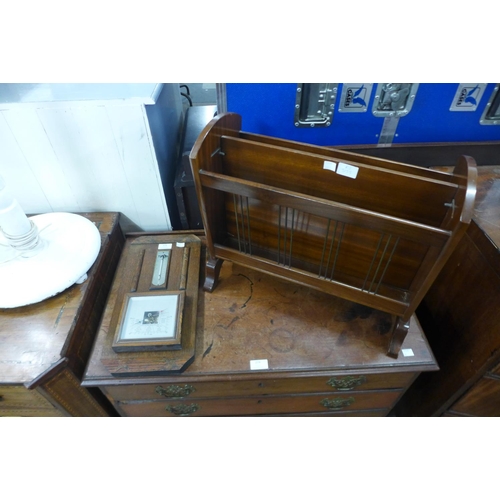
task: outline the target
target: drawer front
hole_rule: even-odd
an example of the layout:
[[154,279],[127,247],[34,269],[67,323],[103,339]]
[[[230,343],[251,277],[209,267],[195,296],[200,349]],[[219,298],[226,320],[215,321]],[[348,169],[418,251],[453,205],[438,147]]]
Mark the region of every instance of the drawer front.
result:
[[474,416],[483,417],[500,417],[500,380],[484,377],[475,384],[450,410]]
[[65,417],[62,413],[56,409],[49,409],[35,408],[31,409],[23,408],[0,408],[0,417]]
[[405,388],[412,380],[415,374],[410,373],[388,374],[347,375],[331,376],[320,376],[268,379],[258,379],[235,381],[215,381],[211,382],[185,381],[181,378],[177,381],[168,383],[118,386],[101,388],[108,396],[117,402],[122,401],[149,400],[163,398],[168,399],[218,397],[257,396],[324,392],[341,393],[348,391],[382,390],[396,388]]
[[263,417],[385,417],[389,411],[386,409],[384,410],[366,410],[354,412],[352,411],[323,412],[319,413],[316,412],[312,413],[296,413],[290,414],[256,415]]
[[306,413],[314,412],[333,413],[348,411],[390,409],[402,392],[395,390],[376,392],[354,392],[342,394],[334,394],[326,393],[303,396],[270,396],[239,398],[211,399],[193,399],[181,401],[161,401],[123,402],[118,404],[119,411],[125,416],[138,417],[150,416],[154,417],[195,416],[225,416]]
[[7,408],[48,408],[52,410],[55,408],[48,401],[35,391],[29,390],[21,386],[4,386],[0,385],[0,410]]

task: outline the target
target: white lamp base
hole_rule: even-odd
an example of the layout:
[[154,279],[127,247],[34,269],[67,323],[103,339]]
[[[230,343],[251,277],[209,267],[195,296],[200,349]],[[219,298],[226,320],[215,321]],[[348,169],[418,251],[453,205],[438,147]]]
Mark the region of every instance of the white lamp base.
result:
[[0,231],[0,308],[12,308],[40,302],[61,292],[77,282],[82,283],[86,278],[86,273],[95,261],[100,251],[101,239],[97,227],[87,219],[79,215],[68,213],[47,213],[29,218],[38,228],[40,241],[35,250],[21,254],[10,246],[4,236]]

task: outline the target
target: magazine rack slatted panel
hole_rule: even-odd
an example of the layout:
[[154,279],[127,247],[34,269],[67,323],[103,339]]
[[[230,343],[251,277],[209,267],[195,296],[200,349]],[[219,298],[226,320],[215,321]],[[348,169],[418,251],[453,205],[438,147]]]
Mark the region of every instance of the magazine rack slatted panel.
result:
[[377,309],[393,314],[393,333],[387,354],[396,357],[407,332],[411,316],[464,233],[470,221],[474,202],[476,172],[474,159],[464,156],[459,158],[453,173],[449,174],[352,153],[242,132],[240,115],[226,112],[213,119],[201,133],[191,152],[190,158],[201,212],[206,232],[208,253],[204,290],[211,291],[215,288],[221,264],[225,259]]

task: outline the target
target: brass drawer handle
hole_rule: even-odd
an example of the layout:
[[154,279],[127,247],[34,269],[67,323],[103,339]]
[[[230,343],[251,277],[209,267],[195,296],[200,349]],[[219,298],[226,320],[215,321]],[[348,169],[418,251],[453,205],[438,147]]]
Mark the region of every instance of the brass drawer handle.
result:
[[196,390],[193,386],[187,384],[183,387],[176,385],[172,385],[166,388],[166,389],[161,386],[157,386],[155,389],[155,392],[160,395],[169,398],[184,397],[190,394]]
[[320,404],[329,409],[334,410],[342,409],[343,408],[349,406],[355,402],[355,399],[352,397],[346,398],[342,398],[338,398],[330,399],[326,398],[320,401]]
[[349,376],[338,378],[332,377],[327,381],[327,385],[328,385],[339,390],[349,390],[362,384],[366,382],[366,377],[362,375],[357,377],[353,376]]
[[186,416],[190,415],[194,413],[200,409],[199,405],[193,403],[189,405],[181,404],[175,406],[171,405],[166,406],[165,410],[177,416]]

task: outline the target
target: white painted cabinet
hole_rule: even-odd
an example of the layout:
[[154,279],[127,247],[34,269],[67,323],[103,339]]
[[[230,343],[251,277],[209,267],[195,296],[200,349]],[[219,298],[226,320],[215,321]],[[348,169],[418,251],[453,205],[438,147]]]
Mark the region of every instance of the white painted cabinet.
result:
[[178,84],[0,84],[0,173],[26,213],[105,211],[120,211],[145,231],[172,230],[167,202],[173,189],[178,138],[182,117],[182,105]]

